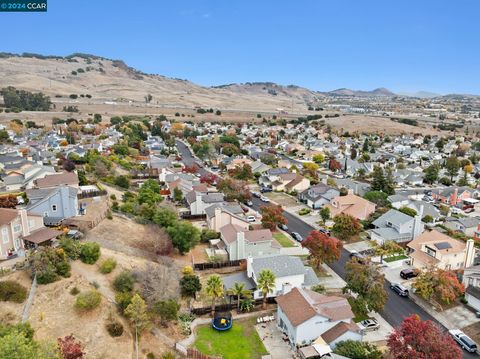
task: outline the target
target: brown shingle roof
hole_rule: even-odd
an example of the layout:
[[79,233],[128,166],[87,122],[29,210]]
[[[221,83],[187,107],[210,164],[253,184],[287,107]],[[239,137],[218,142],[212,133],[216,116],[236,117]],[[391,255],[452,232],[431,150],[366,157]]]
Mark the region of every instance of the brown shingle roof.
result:
[[63,173],[48,175],[43,178],[38,179],[34,182],[38,188],[45,188],[58,186],[63,185],[78,185],[79,183],[78,177],[76,173],[72,172],[63,172]]
[[23,237],[25,238],[23,239],[36,244],[40,244],[56,237],[63,233],[64,232],[60,231],[45,227],[32,232],[29,236]]
[[18,215],[18,210],[14,209],[0,208],[0,225],[4,225],[8,224],[14,220]]
[[344,334],[349,331],[357,332],[359,331],[359,327],[354,323],[347,323],[342,321],[338,323],[334,326],[322,334],[321,336],[324,341],[329,344]]

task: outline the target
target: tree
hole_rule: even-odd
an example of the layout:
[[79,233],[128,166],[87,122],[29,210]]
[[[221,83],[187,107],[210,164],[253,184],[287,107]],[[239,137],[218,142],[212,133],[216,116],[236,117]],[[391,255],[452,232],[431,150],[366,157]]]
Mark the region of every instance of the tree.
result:
[[439,268],[432,268],[424,272],[423,272],[417,277],[412,285],[415,289],[417,294],[427,300],[431,300],[434,296],[436,300],[448,305],[453,302],[463,294],[465,290],[464,285],[459,280],[455,272],[441,269]]
[[472,164],[468,164],[464,166],[464,172],[468,174],[472,173],[474,169],[474,166]]
[[417,215],[417,211],[414,209],[404,206],[400,208],[399,211],[411,217],[415,217]]
[[261,221],[263,227],[272,230],[272,231],[276,229],[278,225],[282,224],[286,225],[288,222],[283,214],[283,210],[280,205],[276,206],[272,205],[273,206],[263,206],[259,209],[262,215],[262,219]]
[[380,311],[384,306],[388,296],[384,287],[384,276],[377,265],[372,264],[367,258],[366,260],[361,262],[354,260],[347,262],[346,267],[346,274],[345,278],[346,284],[344,288],[344,293],[349,291],[357,294],[356,298],[353,298],[352,310],[356,313],[364,315],[371,311]]
[[183,199],[183,193],[180,188],[176,187],[175,187],[173,191],[173,197],[174,201],[179,202],[181,202]]
[[390,203],[387,198],[388,198],[388,194],[384,192],[380,191],[369,191],[364,194],[364,198],[369,201],[376,204],[377,206],[382,207],[386,207],[390,205]]
[[333,172],[334,172],[338,171],[342,169],[342,167],[341,163],[334,159],[330,159],[329,164],[329,169]]
[[218,178],[216,175],[209,172],[207,172],[200,177],[200,181],[201,183],[205,183],[209,185],[213,185],[217,182]]
[[383,257],[386,256],[394,255],[399,253],[403,253],[403,248],[394,241],[390,240],[385,241],[381,244],[374,240],[370,241],[370,242],[376,256],[380,256],[380,261],[382,262],[383,261]]
[[130,182],[127,176],[123,175],[121,175],[116,177],[115,176],[114,184],[122,188],[127,189],[130,187]]
[[318,177],[317,170],[320,168],[318,164],[313,162],[305,162],[304,164],[303,162],[303,167],[305,174],[306,174],[313,178],[317,178]]
[[237,298],[237,310],[240,310],[240,304],[241,298],[249,298],[252,296],[252,292],[249,290],[245,289],[245,283],[235,282],[233,287],[227,291],[228,296],[229,295],[234,296]]
[[186,253],[197,244],[200,242],[200,231],[194,226],[189,222],[183,221],[179,221],[172,226],[167,228],[166,230],[169,235],[172,242],[173,246],[179,250],[180,254],[184,255]]
[[310,263],[317,268],[320,268],[322,263],[331,263],[338,260],[340,257],[342,246],[342,242],[336,238],[316,230],[312,230],[309,234],[306,239],[302,242],[302,246],[309,249],[310,255],[309,254]]
[[439,176],[440,166],[436,164],[432,164],[434,165],[431,165],[424,170],[424,182],[430,184],[432,184],[438,181]]
[[384,192],[384,190],[386,187],[387,183],[384,172],[381,166],[375,165],[372,174],[371,190],[374,191],[380,191]]
[[80,249],[79,257],[83,263],[92,264],[96,263],[96,262],[100,256],[100,246],[98,243],[92,242],[85,242],[81,244]]
[[60,352],[63,358],[64,359],[74,359],[83,358],[84,354],[82,344],[75,339],[73,335],[69,335],[62,338],[57,339]]
[[39,359],[57,359],[60,355],[57,348],[46,343],[40,343],[33,340],[33,332],[30,336],[14,327],[10,329],[0,337],[0,359],[28,359],[32,358]]
[[380,350],[374,345],[367,342],[363,342],[349,339],[350,340],[341,341],[337,343],[333,352],[336,354],[344,356],[349,358],[362,359],[380,359],[384,356],[381,350]]
[[422,218],[422,222],[427,223],[432,223],[434,222],[434,218],[430,215],[426,215]]
[[74,162],[71,161],[67,159],[66,159],[62,161],[62,167],[65,171],[69,172],[73,172],[71,171],[75,170],[75,166]]
[[153,222],[163,227],[171,227],[177,222],[178,216],[175,212],[167,208],[158,208],[155,213],[153,217]]
[[462,351],[448,332],[444,332],[435,324],[431,320],[422,321],[418,315],[414,314],[404,319],[401,325],[395,329],[389,336],[387,340],[387,344],[391,356],[395,359],[408,359],[412,358],[419,359],[458,359],[462,358]]
[[460,162],[456,156],[452,156],[448,158],[447,159],[445,163],[445,168],[447,172],[450,176],[450,180],[453,181],[453,177],[457,175],[459,171],[460,167]]
[[275,275],[271,270],[267,269],[264,269],[260,271],[257,283],[258,283],[258,288],[262,293],[263,299],[263,303],[262,305],[263,309],[266,309],[267,299],[268,294],[273,292],[275,288],[275,279],[276,281]]
[[160,317],[161,324],[165,327],[167,322],[175,320],[178,318],[178,311],[180,308],[180,304],[175,300],[170,299],[170,300],[156,302],[153,309],[154,313]]
[[385,172],[385,186],[383,190],[386,194],[391,195],[395,194],[395,179],[393,173],[393,171],[391,167],[387,167],[387,168]]
[[334,224],[332,230],[335,235],[342,240],[346,240],[360,233],[362,229],[362,225],[360,224],[359,220],[349,215],[345,214],[340,214],[333,217]]
[[229,178],[225,178],[227,179],[222,179],[217,183],[217,187],[218,191],[224,193],[226,201],[234,201],[235,199],[241,202],[245,202],[251,199],[251,193],[248,187],[246,182]]
[[152,101],[153,97],[151,94],[147,94],[144,98],[145,98],[145,102],[148,103],[150,103]]
[[325,160],[325,156],[322,154],[321,153],[313,155],[312,160],[317,164],[322,164]]
[[205,291],[207,295],[208,296],[212,299],[211,310],[211,315],[213,316],[215,311],[215,307],[216,299],[222,297],[223,295],[223,283],[220,276],[215,274],[210,276],[209,276],[206,283]]
[[244,164],[241,166],[237,166],[233,169],[229,171],[229,175],[234,178],[240,180],[248,180],[253,178],[253,174],[251,166],[248,164]]
[[200,280],[198,276],[193,274],[186,274],[181,278],[180,283],[180,289],[183,296],[189,297],[196,298],[196,293],[200,291],[202,287]]
[[5,107],[10,108],[15,108],[20,110],[29,111],[49,111],[51,104],[50,98],[42,93],[34,93],[22,90],[17,90],[13,87],[9,86],[11,87],[3,88],[0,92],[3,96],[4,102]]
[[134,326],[135,330],[135,342],[137,357],[138,359],[138,334],[142,332],[148,326],[149,322],[149,317],[147,311],[147,307],[144,300],[140,296],[138,293],[132,297],[131,302],[127,307],[124,312],[124,313],[130,320]]
[[324,223],[328,220],[329,220],[331,216],[330,212],[330,208],[326,207],[322,207],[319,211],[319,214],[322,219],[322,220]]

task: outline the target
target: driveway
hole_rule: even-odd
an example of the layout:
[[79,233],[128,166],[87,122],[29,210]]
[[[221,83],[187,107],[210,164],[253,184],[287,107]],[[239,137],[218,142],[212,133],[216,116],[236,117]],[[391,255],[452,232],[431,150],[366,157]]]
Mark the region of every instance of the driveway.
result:
[[259,336],[268,352],[269,352],[272,359],[278,359],[291,358],[295,356],[290,346],[287,342],[283,340],[283,333],[278,329],[277,325],[276,320],[267,323],[257,324],[255,327]]

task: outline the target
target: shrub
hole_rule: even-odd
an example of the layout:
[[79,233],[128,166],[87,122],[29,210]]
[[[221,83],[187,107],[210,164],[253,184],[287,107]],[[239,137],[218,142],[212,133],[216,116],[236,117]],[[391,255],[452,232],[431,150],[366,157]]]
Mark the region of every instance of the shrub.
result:
[[112,320],[106,324],[106,328],[111,337],[118,337],[122,335],[124,330],[123,326],[119,321],[115,320]]
[[116,277],[113,284],[116,291],[121,292],[130,292],[133,290],[134,284],[134,279],[132,273],[128,271],[124,271],[117,275]]
[[32,268],[32,275],[36,275],[38,284],[46,284],[51,283],[59,279],[60,276],[66,277],[70,277],[70,265],[64,250],[61,248],[56,248],[46,247],[38,250],[31,258]]
[[24,302],[27,296],[27,289],[16,281],[9,280],[0,282],[0,301],[9,301],[17,303],[21,303]]
[[90,242],[86,242],[81,245],[80,252],[80,257],[81,261],[87,264],[93,264],[99,259],[100,255],[100,247],[98,243]]
[[100,264],[99,271],[103,274],[107,274],[112,272],[116,267],[117,263],[115,259],[111,258],[107,258]]
[[79,310],[86,311],[94,309],[101,303],[101,294],[95,289],[88,291],[84,293],[80,293],[77,297],[75,304],[75,308]]
[[74,287],[70,290],[70,294],[75,296],[76,295],[80,293],[80,291],[76,286]]
[[201,242],[207,242],[212,239],[215,239],[220,238],[220,233],[210,229],[203,229],[201,233]]
[[305,215],[309,214],[311,211],[311,210],[307,208],[303,208],[297,213],[302,216]]
[[119,293],[115,296],[115,300],[117,304],[119,310],[123,315],[123,313],[125,310],[131,303],[133,295],[131,292],[121,292],[123,293]]
[[62,248],[69,259],[75,260],[79,258],[80,252],[80,246],[79,242],[76,241],[71,238],[64,236],[65,237],[61,238],[59,242],[60,248]]

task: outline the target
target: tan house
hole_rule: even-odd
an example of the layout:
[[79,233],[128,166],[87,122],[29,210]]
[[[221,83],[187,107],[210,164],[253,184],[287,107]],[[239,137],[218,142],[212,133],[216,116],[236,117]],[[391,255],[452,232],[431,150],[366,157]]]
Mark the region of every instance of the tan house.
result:
[[339,214],[346,214],[351,216],[360,220],[364,220],[368,218],[370,214],[375,212],[376,205],[369,201],[352,193],[349,193],[345,196],[338,196],[334,198],[324,206],[330,209],[331,218]]
[[409,242],[407,246],[412,265],[417,268],[422,269],[436,267],[447,270],[458,270],[469,267],[473,264],[475,253],[474,242],[471,238],[465,242],[452,238],[433,229],[432,231],[426,231],[415,239]]
[[205,209],[207,224],[210,229],[219,233],[221,228],[229,224],[235,225],[240,227],[244,229],[244,230],[248,230],[250,224],[245,217],[242,208],[238,204],[232,203],[220,203],[211,206]]
[[238,165],[238,167],[242,167],[247,164],[250,165],[254,162],[251,159],[247,158],[236,158],[226,165],[226,169],[228,170],[235,169]]
[[310,180],[309,180],[301,175],[296,173],[287,173],[283,174],[279,174],[274,182],[272,182],[272,189],[275,191],[280,191],[293,192],[291,191],[302,192],[310,187]]
[[61,173],[46,175],[45,177],[41,178],[35,180],[34,183],[37,188],[47,188],[56,187],[65,185],[79,189],[79,182],[78,175],[74,172],[63,172]]
[[28,213],[23,209],[14,209],[0,208],[0,233],[1,237],[0,244],[0,260],[6,260],[16,255],[23,256],[25,247],[35,247],[44,243],[52,240],[63,232],[44,227],[43,222],[43,216]]

